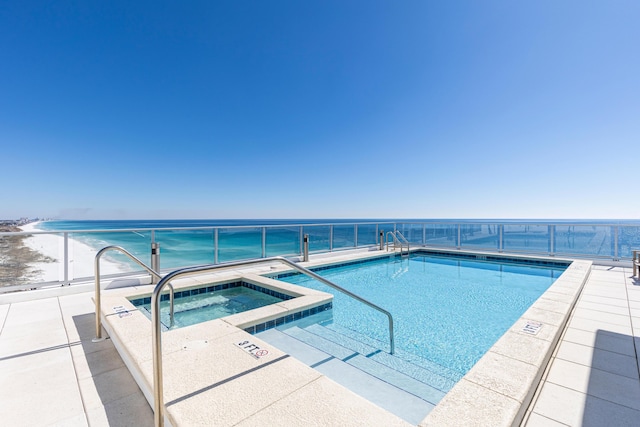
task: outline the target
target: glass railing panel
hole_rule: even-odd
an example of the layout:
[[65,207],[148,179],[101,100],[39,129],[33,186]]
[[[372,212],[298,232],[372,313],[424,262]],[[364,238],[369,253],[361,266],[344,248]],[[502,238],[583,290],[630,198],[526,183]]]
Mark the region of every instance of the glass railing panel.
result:
[[357,229],[357,242],[358,246],[367,246],[374,245],[379,243],[377,232],[378,228],[376,224],[358,224]]
[[612,257],[614,252],[614,227],[609,226],[587,225],[556,225],[554,242],[555,244],[555,253],[560,254],[571,254],[582,255],[603,256]]
[[301,249],[300,245],[301,239],[299,226],[292,227],[266,227],[266,257],[275,256],[297,255],[301,253]]
[[551,253],[550,240],[551,242],[549,225],[525,224],[504,224],[503,229],[503,251],[517,251]]
[[355,230],[353,224],[346,225],[333,225],[333,248],[334,250],[338,249],[351,248],[355,247]]
[[331,247],[330,236],[330,225],[306,226],[306,224],[303,228],[303,235],[308,233],[309,237],[309,252],[326,252],[330,251]]
[[426,224],[425,227],[426,244],[429,245],[451,247],[457,247],[458,243],[458,224],[436,224]]
[[262,258],[262,227],[247,227],[235,228],[220,228],[218,236],[218,262],[223,262],[256,258]]
[[[105,247],[113,245],[122,247],[144,263],[150,266],[150,257],[151,235],[150,231],[133,231],[114,232],[106,231],[102,232],[68,233],[69,239],[69,279],[76,279],[93,277],[95,270],[95,258],[98,252]],[[108,251],[103,254],[100,261],[100,274],[105,275],[123,273],[141,272],[143,269],[122,253],[115,251]]]
[[461,248],[468,248],[494,250],[499,249],[499,224],[474,224],[466,223],[460,225],[460,244]]
[[416,223],[399,223],[396,225],[396,229],[401,232],[404,237],[412,244],[423,244],[423,225]]
[[618,256],[621,258],[632,258],[632,250],[640,250],[640,226],[618,226]]
[[[174,230],[159,230],[155,232],[155,242],[159,244],[160,254],[160,269],[162,270],[214,263],[214,229],[176,229]],[[144,257],[150,260],[150,255]],[[150,254],[150,245],[147,251]],[[150,261],[147,265],[151,266]]]
[[30,284],[34,283],[62,281],[64,279],[62,259],[63,238],[61,233],[45,234],[27,234],[4,236],[0,236],[0,287]]

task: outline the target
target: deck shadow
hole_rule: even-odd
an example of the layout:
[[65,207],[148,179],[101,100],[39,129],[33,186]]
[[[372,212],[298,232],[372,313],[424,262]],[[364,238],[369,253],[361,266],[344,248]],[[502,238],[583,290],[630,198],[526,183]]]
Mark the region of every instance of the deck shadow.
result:
[[[91,313],[73,316],[73,321],[80,338],[80,344],[73,355],[78,377],[78,381],[89,424],[153,426],[153,412],[138,386],[109,338],[99,342],[93,342],[95,335],[95,315]],[[108,335],[103,329],[103,337]]]
[[640,361],[636,341],[633,336],[597,329],[582,419],[582,427],[609,425],[636,427],[640,418]]

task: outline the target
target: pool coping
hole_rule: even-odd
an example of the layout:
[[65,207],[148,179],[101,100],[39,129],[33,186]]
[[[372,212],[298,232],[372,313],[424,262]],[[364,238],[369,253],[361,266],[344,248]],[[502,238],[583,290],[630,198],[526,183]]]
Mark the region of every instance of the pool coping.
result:
[[[456,250],[416,247],[411,252],[458,257],[462,261],[492,261],[496,260],[533,261],[531,265],[558,264],[568,264],[567,268],[554,283],[550,286],[447,394],[418,425],[422,427],[433,426],[485,425],[511,427],[520,425],[532,400],[544,372],[559,341],[582,289],[590,274],[592,261],[554,257],[530,256],[519,254]],[[329,263],[317,262],[304,266],[311,269],[318,266],[350,264],[349,260],[339,259]],[[362,256],[357,262],[398,255],[392,253]]]
[[[592,261],[489,252],[434,249],[419,247],[411,251],[456,255],[465,254],[477,256],[481,259],[486,256],[570,263],[569,267],[449,392],[419,425],[423,426],[474,425],[515,426],[520,424],[533,397],[538,384],[565,327],[572,309],[590,273]],[[124,316],[109,308],[122,304],[125,296],[148,294],[152,286],[116,289],[104,293],[102,306],[105,327],[112,338],[116,347],[152,406],[150,362],[151,358],[151,338],[149,332],[150,321],[132,306],[125,306],[132,314]],[[243,313],[172,331],[163,334],[163,354],[167,355],[185,350],[185,342],[191,342],[195,348],[204,341],[219,342],[239,339],[240,334],[270,349],[276,358],[288,356],[243,330],[254,321],[275,319],[282,310],[269,311],[268,306],[260,308],[257,318]],[[287,272],[287,267],[278,266],[262,272],[215,273],[214,280],[230,280],[237,278],[264,286],[272,286],[279,290],[285,287],[300,287],[263,276]],[[366,253],[348,254],[301,263],[306,268],[347,263],[396,255],[392,253],[376,251]],[[356,399],[360,405],[367,408],[364,413],[356,415],[363,420],[378,420],[379,416],[385,417],[390,425],[403,425],[401,420],[367,401],[374,409]],[[320,377],[329,382],[332,392],[353,399],[355,395],[337,384],[312,370],[316,374],[307,374],[314,378],[301,388],[306,388]],[[211,277],[178,279],[174,285],[177,289],[195,285],[190,280],[211,283]],[[303,288],[313,303],[321,303],[323,293]],[[166,413],[168,422],[173,425],[175,408],[168,404]],[[180,410],[180,423],[185,423],[183,417],[188,417],[188,411]],[[308,367],[299,362],[294,369],[304,372]],[[306,403],[313,409],[317,396]],[[281,372],[292,368],[283,366],[273,371]],[[129,364],[143,367],[136,373]],[[290,365],[296,359],[288,358],[285,364]],[[133,349],[123,343],[133,343]],[[144,318],[145,325],[136,314]],[[234,353],[228,349],[225,353]]]
[[[444,397],[418,426],[434,426],[485,425],[510,427],[520,425],[539,385],[543,374],[560,339],[583,287],[587,280],[591,271],[592,261],[561,259],[572,263],[565,271],[535,302]],[[551,261],[557,258],[539,257]]]

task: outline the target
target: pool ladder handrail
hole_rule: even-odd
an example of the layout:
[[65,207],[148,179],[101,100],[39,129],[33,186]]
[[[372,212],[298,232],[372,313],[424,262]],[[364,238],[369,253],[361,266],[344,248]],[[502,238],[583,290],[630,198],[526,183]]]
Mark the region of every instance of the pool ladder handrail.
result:
[[[100,260],[103,254],[109,251],[115,250],[120,252],[127,256],[143,268],[152,275],[152,284],[154,283],[153,278],[161,280],[162,276],[157,272],[143,263],[142,261],[120,246],[107,246],[99,251],[96,255],[94,263],[95,277],[95,302],[96,308],[95,327],[96,337],[91,341],[98,342],[103,340],[102,336],[101,313],[101,295],[100,272]],[[174,287],[169,283],[170,297],[170,327],[174,326]]]
[[156,427],[164,426],[164,409],[162,358],[160,316],[160,295],[164,287],[170,281],[180,277],[208,272],[222,268],[237,267],[259,264],[270,263],[275,261],[283,263],[296,270],[323,283],[328,286],[341,292],[355,299],[384,314],[388,317],[390,340],[390,354],[394,354],[394,341],[393,318],[390,312],[363,298],[335,284],[313,272],[281,256],[254,260],[236,261],[212,265],[204,265],[179,269],[169,273],[161,279],[154,289],[151,299],[151,312],[153,333],[152,338],[153,353],[154,423]]
[[[389,244],[390,240],[393,240],[393,250],[395,251],[398,244],[400,247],[400,251],[402,257],[405,243],[407,247],[407,256],[410,252],[410,243],[400,231],[396,230],[397,231],[391,231],[387,232],[386,236],[387,240],[386,239],[386,244],[387,252],[389,249]],[[391,234],[392,239],[388,239]]]
[[[400,231],[396,230],[395,234],[403,244],[404,242],[407,246],[407,255],[411,254],[410,253],[410,243]],[[401,255],[402,253],[402,244],[401,246]]]

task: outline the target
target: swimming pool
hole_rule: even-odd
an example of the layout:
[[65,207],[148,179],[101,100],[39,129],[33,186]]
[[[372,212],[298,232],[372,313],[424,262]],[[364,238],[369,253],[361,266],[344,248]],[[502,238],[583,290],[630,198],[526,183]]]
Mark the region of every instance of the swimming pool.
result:
[[[483,257],[446,256],[417,253],[408,258],[393,257],[315,270],[318,274],[386,309],[394,316],[396,349],[401,353],[407,353],[444,367],[456,373],[460,379],[550,286],[570,264],[561,262],[516,261],[495,256]],[[280,280],[328,292],[334,293],[333,318],[325,326],[360,340],[364,337],[378,348],[386,349],[388,345],[388,330],[385,317],[355,300],[331,290],[321,283],[298,274],[284,274],[276,277]]]

